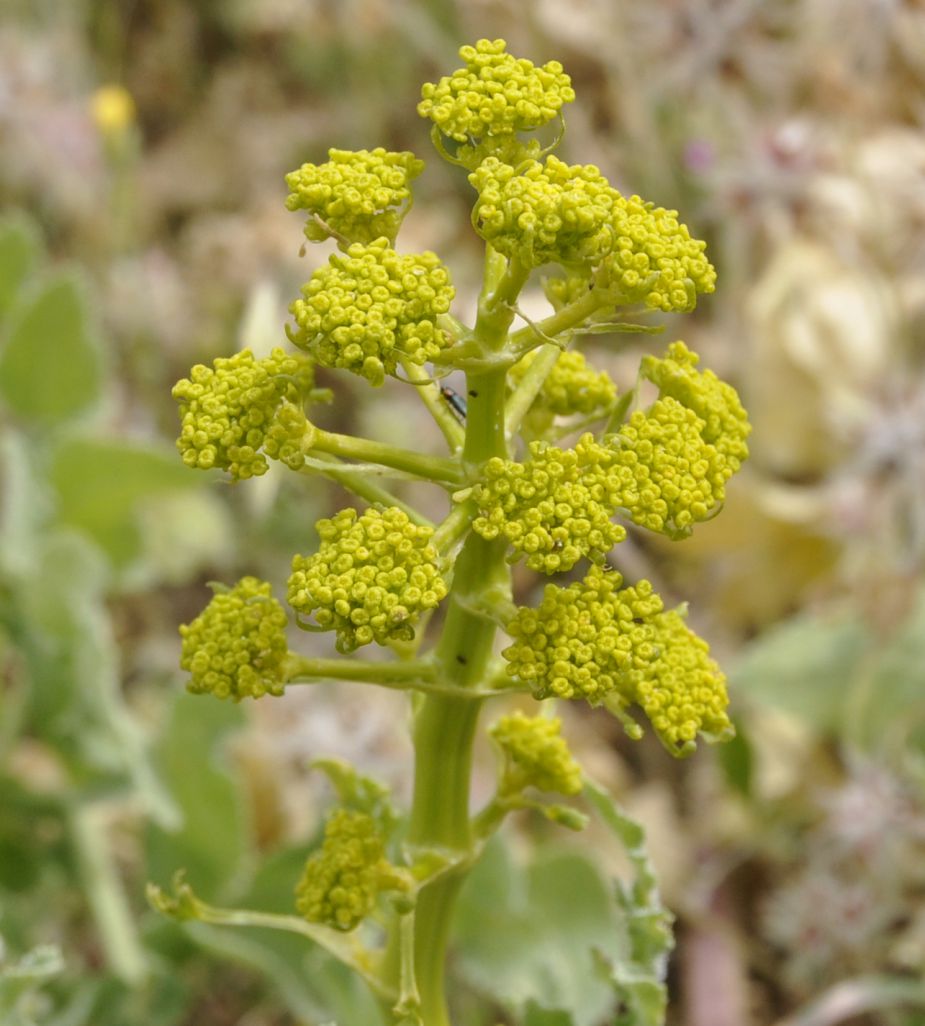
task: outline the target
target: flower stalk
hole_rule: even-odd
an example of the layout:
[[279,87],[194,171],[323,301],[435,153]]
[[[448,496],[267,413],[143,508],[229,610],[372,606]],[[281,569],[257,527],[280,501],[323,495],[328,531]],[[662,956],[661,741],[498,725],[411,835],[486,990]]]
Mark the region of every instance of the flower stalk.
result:
[[[647,580],[628,584],[610,565],[610,552],[627,536],[623,520],[676,539],[721,509],[726,483],[747,455],[748,420],[733,388],[697,366],[698,357],[677,341],[663,357],[644,356],[639,373],[658,389],[658,399],[626,416],[637,385],[624,392],[574,346],[581,333],[648,330],[617,318],[646,309],[684,313],[714,287],[715,271],[676,213],[619,193],[593,165],[567,165],[525,135],[562,118],[562,107],[575,98],[568,76],[555,60],[540,68],[507,54],[503,40],[482,40],[459,51],[466,67],[423,89],[419,112],[430,120],[438,152],[467,170],[476,195],[471,222],[486,248],[474,326],[449,313],[453,292],[449,271],[434,253],[400,254],[394,244],[423,164],[411,153],[331,150],[326,164],[307,164],[287,177],[290,210],[305,211],[308,241],[334,240],[339,248],[302,288],[288,333],[298,355],[277,350],[261,361],[248,352],[195,369],[175,389],[183,422],[178,448],[189,467],[225,469],[236,481],[267,472],[268,460],[337,481],[370,505],[317,521],[318,549],[294,556],[285,594],[299,629],[332,637],[339,657],[291,652],[285,632],[287,614],[268,583],[251,576],[217,592],[201,615],[180,629],[190,691],[235,700],[283,695],[289,686],[339,680],[409,692],[414,759],[412,799],[405,817],[392,807],[386,788],[342,764],[320,759],[340,799],[295,888],[299,917],[213,909],[181,885],[174,900],[152,890],[154,906],[179,918],[295,930],[341,959],[370,985],[387,1026],[453,1026],[453,1003],[446,974],[452,917],[463,884],[487,840],[513,812],[529,813],[571,830],[582,830],[589,816],[575,803],[624,823],[587,782],[554,718],[517,711],[488,728],[500,759],[495,797],[475,816],[470,808],[473,749],[486,699],[513,693],[601,705],[636,739],[644,730],[632,714],[641,709],[670,754],[683,758],[697,743],[731,737],[724,678],[704,642],[685,625],[685,608],[667,611]],[[361,376],[373,388],[392,376],[423,404],[451,453],[444,457],[316,428],[306,410],[327,395],[314,387],[314,367]],[[614,971],[615,1005],[629,1008],[640,985],[663,994],[661,933],[648,968]],[[379,477],[430,483],[451,506],[442,523],[433,524]],[[518,298],[532,275],[557,263],[566,275],[544,281],[552,313],[534,323],[519,311]],[[512,565],[519,561],[549,578],[538,603],[514,594]],[[436,374],[464,372],[466,392],[451,410]],[[391,651],[385,660],[357,655],[371,643]],[[570,449],[556,443],[587,428]]]

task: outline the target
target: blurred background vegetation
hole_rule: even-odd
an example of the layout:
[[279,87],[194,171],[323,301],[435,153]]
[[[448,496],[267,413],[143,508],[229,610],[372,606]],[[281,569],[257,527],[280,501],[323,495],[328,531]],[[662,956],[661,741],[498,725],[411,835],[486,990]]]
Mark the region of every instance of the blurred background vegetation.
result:
[[[144,906],[143,886],[183,865],[206,900],[283,911],[330,794],[306,769],[316,755],[344,756],[406,790],[408,761],[402,701],[341,685],[238,708],[184,695],[176,624],[197,614],[209,595],[206,581],[256,573],[280,584],[292,552],[310,549],[312,521],[342,504],[344,495],[275,473],[237,489],[185,470],[171,447],[177,424],[169,388],[196,362],[281,342],[286,306],[326,252],[299,255],[300,225],[283,207],[283,173],[336,147],[412,149],[429,160],[401,247],[438,250],[452,267],[462,316],[471,308],[480,264],[464,177],[432,156],[425,125],[414,113],[420,83],[456,66],[459,43],[503,35],[516,55],[563,61],[579,93],[567,117],[566,160],[598,164],[618,187],[679,210],[695,236],[708,238],[720,285],[693,316],[669,326],[739,388],[754,421],[753,456],[720,517],[679,546],[633,535],[617,554],[629,577],[650,576],[667,598],[691,600],[691,618],[729,670],[738,740],[678,766],[653,743],[628,744],[604,717],[567,709],[574,746],[646,825],[666,900],[678,916],[678,946],[671,968],[673,1026],[921,1026],[925,1021],[925,142],[925,4],[920,0],[468,0],[5,0],[0,11],[0,1019],[4,1026],[278,1026],[376,1023],[366,998],[320,954],[294,941],[165,922]],[[517,937],[539,935],[553,920],[571,948],[603,943],[596,902],[608,856],[590,860],[593,836],[564,853],[544,846],[528,873],[516,837],[487,860],[462,904],[454,969],[464,1026],[512,1022],[557,1026],[557,1001],[578,1001],[575,1023],[598,1026],[591,961],[548,953],[517,960]],[[407,390],[338,379],[332,423],[413,445],[430,427]],[[594,358],[618,371],[639,357],[635,341],[628,356],[598,343]],[[496,895],[496,943],[483,951],[488,895]],[[478,1011],[484,988],[502,997],[494,1012]]]

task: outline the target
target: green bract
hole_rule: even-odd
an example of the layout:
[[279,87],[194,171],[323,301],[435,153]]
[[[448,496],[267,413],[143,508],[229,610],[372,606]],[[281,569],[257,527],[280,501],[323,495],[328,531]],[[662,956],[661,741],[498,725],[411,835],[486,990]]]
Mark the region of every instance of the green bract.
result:
[[382,385],[386,375],[393,375],[403,359],[418,366],[437,358],[452,341],[437,324],[437,318],[448,311],[454,294],[448,271],[433,252],[400,256],[383,237],[368,245],[352,244],[344,255],[332,255],[328,266],[317,270],[290,308],[298,328],[290,333],[291,342],[307,351],[322,367],[347,369],[366,378],[374,385]]
[[[226,469],[235,480],[265,474],[269,466],[265,455],[292,461],[292,449],[283,443],[291,431],[276,421],[282,407],[291,404],[300,412],[302,402],[312,392],[314,377],[311,361],[298,354],[288,354],[276,347],[268,357],[259,360],[247,348],[229,358],[216,358],[212,368],[200,364],[192,368],[190,379],[183,379],[174,386],[173,396],[179,403],[182,425],[177,445],[185,464],[196,469]],[[266,446],[268,437],[274,439],[273,444]]]
[[519,711],[498,720],[490,729],[490,733],[508,762],[501,789],[518,790],[529,785],[543,791],[571,795],[578,794],[582,788],[582,769],[572,756],[564,739],[560,736],[561,719],[541,716],[530,717]]
[[307,163],[285,177],[290,193],[285,204],[291,210],[306,210],[309,214],[304,233],[310,241],[321,242],[335,234],[350,243],[370,243],[382,236],[393,242],[412,202],[411,181],[421,173],[425,164],[409,152],[391,152],[379,148],[372,150],[349,151],[329,149],[329,162],[318,165]]
[[558,61],[551,61],[539,68],[527,59],[518,59],[507,53],[505,41],[481,39],[473,46],[464,46],[458,51],[466,66],[435,83],[426,83],[422,88],[422,100],[418,105],[418,114],[431,120],[444,135],[463,143],[489,136],[501,136],[539,128],[556,118],[564,104],[573,101],[575,97],[569,78]]
[[414,623],[423,611],[434,609],[446,595],[446,585],[439,571],[436,551],[430,543],[433,529],[412,523],[402,509],[368,509],[361,515],[350,507],[315,524],[321,545],[313,556],[294,556],[288,584],[288,602],[299,614],[313,617],[320,628],[337,631],[337,648],[344,653],[375,641],[379,644],[414,638]]
[[230,590],[217,592],[203,612],[193,622],[181,626],[182,648],[180,666],[192,674],[187,688],[194,693],[210,693],[218,697],[239,700],[245,697],[259,698],[265,694],[282,695],[285,684],[283,667],[288,651],[285,633],[287,618],[283,607],[271,594],[271,585],[253,577],[244,577]]

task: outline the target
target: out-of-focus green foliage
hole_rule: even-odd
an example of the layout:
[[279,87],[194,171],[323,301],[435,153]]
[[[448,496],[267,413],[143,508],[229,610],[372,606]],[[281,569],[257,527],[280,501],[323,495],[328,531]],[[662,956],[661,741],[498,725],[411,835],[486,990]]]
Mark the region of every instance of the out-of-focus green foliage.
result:
[[879,627],[855,608],[802,614],[768,631],[749,646],[735,673],[734,687],[764,707],[782,710],[816,733],[836,737],[859,749],[877,753],[896,750],[897,741],[921,751],[925,740],[925,592],[920,590],[895,624]]

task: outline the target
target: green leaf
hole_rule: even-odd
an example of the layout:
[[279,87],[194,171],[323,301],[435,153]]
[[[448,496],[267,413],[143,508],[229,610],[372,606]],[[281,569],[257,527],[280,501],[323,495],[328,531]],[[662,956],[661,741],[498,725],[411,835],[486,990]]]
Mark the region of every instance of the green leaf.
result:
[[250,847],[243,808],[244,799],[222,756],[222,748],[228,734],[244,724],[243,710],[233,704],[181,693],[175,698],[162,736],[153,753],[154,764],[182,813],[182,824],[177,830],[167,830],[151,825],[148,835],[148,878],[166,886],[178,869],[185,869],[190,883],[210,900],[224,900],[238,870],[249,856]]
[[741,724],[737,724],[737,733],[724,744],[716,746],[715,755],[729,785],[746,798],[751,795],[754,757],[753,747],[747,733]]
[[61,521],[85,531],[102,547],[118,566],[135,557],[139,547],[137,515],[142,502],[152,497],[179,490],[199,487],[201,481],[173,453],[146,445],[86,439],[65,440],[55,451],[49,476],[58,494],[58,516]]
[[0,571],[15,577],[25,577],[31,573],[38,549],[44,536],[51,504],[46,483],[39,473],[34,454],[22,433],[9,428],[0,433]]
[[925,744],[925,592],[923,588],[905,618],[894,623],[885,638],[876,634],[855,614],[847,612],[826,616],[803,614],[770,631],[752,643],[731,676],[733,690],[750,696],[758,703],[787,712],[818,733],[838,735],[867,750],[894,746],[898,743]]
[[597,964],[600,953],[614,958],[626,942],[616,908],[596,866],[581,854],[541,849],[527,866],[516,865],[506,845],[497,836],[489,845],[464,886],[456,919],[462,973],[472,984],[520,1014],[532,1003],[537,1010],[569,1012],[574,1026],[595,1026],[614,1009],[613,992]]
[[526,1008],[523,1022],[524,1026],[574,1026],[574,1021],[569,1013],[559,1010],[551,1010],[542,1008],[531,1001]]
[[0,394],[10,409],[25,420],[45,426],[61,423],[84,411],[96,401],[101,390],[102,374],[101,348],[93,330],[83,280],[73,271],[59,271],[47,278],[37,291],[18,305],[5,344],[0,351]]
[[0,218],[0,319],[6,316],[12,307],[27,277],[37,264],[41,249],[41,243],[39,233],[33,222],[24,215],[17,213]]
[[617,899],[624,914],[629,942],[628,951],[609,961],[609,972],[621,1003],[621,1013],[614,1021],[614,1026],[664,1026],[668,994],[665,985],[668,956],[673,946],[672,915],[662,904],[652,863],[648,855],[644,828],[628,816],[606,790],[586,779],[584,795],[623,845],[633,870],[631,882],[618,884]]
[[876,658],[871,660],[870,672],[861,676],[855,708],[854,740],[865,746],[889,745],[892,749],[897,742],[913,742],[921,748],[925,743],[925,589],[922,589],[906,618],[895,625],[893,634],[879,643],[875,649]]
[[151,815],[165,823],[177,817],[172,803],[152,771],[146,752],[146,738],[126,707],[121,694],[118,651],[105,602],[109,573],[104,557],[90,540],[72,530],[53,530],[46,533],[30,574],[19,585],[20,643],[28,665],[30,729],[51,744],[65,761],[76,785],[131,782]]
[[732,691],[748,695],[761,704],[788,712],[819,732],[836,732],[843,726],[846,700],[870,642],[868,631],[855,617],[844,615],[825,619],[805,614],[766,632],[748,647],[744,656],[730,675]]

